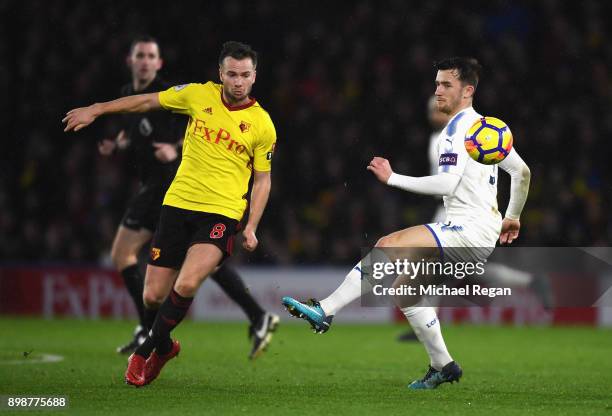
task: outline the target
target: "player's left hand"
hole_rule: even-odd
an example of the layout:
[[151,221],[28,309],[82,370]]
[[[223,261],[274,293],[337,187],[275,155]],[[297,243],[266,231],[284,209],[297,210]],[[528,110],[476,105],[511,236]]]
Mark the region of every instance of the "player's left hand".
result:
[[247,226],[243,231],[243,235],[244,239],[243,246],[247,251],[251,251],[251,252],[255,250],[258,244],[258,242],[257,238],[255,234],[255,231]]
[[380,157],[374,157],[366,169],[374,173],[378,180],[387,185],[389,178],[393,172],[391,168],[390,164],[388,160]]
[[500,244],[510,244],[519,237],[520,223],[521,221],[507,218],[504,218],[502,224],[502,229],[500,235]]
[[163,163],[167,163],[175,160],[178,156],[178,152],[175,145],[168,143],[162,143],[154,142],[152,144],[155,148],[155,156],[159,161]]

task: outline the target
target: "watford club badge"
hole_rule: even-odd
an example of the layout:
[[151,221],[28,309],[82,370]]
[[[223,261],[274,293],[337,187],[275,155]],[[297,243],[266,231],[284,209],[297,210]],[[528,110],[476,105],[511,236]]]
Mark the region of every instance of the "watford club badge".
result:
[[150,252],[151,258],[154,261],[158,259],[159,259],[161,252],[162,251],[158,248],[151,248],[151,254]]
[[239,127],[242,133],[244,133],[248,132],[251,126],[251,124],[243,121],[242,120],[239,126]]

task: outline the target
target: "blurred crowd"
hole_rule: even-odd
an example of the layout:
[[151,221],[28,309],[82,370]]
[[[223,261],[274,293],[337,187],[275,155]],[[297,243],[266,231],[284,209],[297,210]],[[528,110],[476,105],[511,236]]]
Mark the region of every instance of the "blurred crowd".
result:
[[[520,244],[535,246],[572,246],[609,245],[612,229],[610,202],[612,171],[605,141],[612,133],[612,36],[606,2],[522,1],[450,2],[438,1],[276,2],[272,0],[175,3],[31,1],[1,3],[0,82],[5,95],[0,105],[4,144],[0,180],[0,259],[4,262],[107,263],[112,239],[127,202],[138,186],[130,152],[108,159],[97,154],[96,141],[110,133],[101,119],[78,134],[64,134],[61,120],[67,109],[117,97],[121,86],[129,81],[125,60],[132,37],[147,33],[159,39],[164,60],[163,78],[178,83],[218,80],[216,59],[223,40],[239,40],[251,44],[261,55],[253,94],[275,121],[278,137],[271,198],[259,230],[260,248],[255,254],[238,253],[239,260],[255,264],[344,264],[357,260],[361,250],[393,230],[430,221],[439,200],[386,188],[364,169],[373,155],[387,156],[396,172],[417,176],[430,174],[426,153],[431,131],[426,119],[426,102],[434,89],[433,61],[453,55],[474,55],[485,67],[474,105],[481,114],[497,116],[511,125],[516,147],[532,170],[531,192],[523,214]],[[500,210],[505,211],[509,180],[500,180]]]

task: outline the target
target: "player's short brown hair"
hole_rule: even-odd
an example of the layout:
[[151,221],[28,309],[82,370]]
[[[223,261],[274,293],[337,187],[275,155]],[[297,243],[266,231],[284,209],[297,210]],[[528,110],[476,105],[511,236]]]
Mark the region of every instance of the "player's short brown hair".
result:
[[255,68],[257,65],[257,52],[252,49],[250,45],[235,41],[228,41],[223,44],[219,57],[219,65],[222,65],[224,59],[229,56],[235,59],[240,60],[247,58],[251,59]]
[[482,69],[482,67],[476,58],[468,57],[450,57],[452,58],[447,58],[434,63],[434,67],[438,70],[445,70],[456,69],[458,73],[458,79],[464,84],[472,85],[475,89],[477,87]]

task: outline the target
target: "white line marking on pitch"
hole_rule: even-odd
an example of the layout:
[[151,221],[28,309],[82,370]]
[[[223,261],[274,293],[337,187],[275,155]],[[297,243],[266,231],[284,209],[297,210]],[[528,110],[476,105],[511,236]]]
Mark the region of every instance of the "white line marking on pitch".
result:
[[40,354],[40,356],[33,358],[25,358],[20,360],[0,361],[0,365],[4,364],[7,365],[36,364],[43,363],[51,363],[60,362],[64,360],[64,356],[51,354]]

